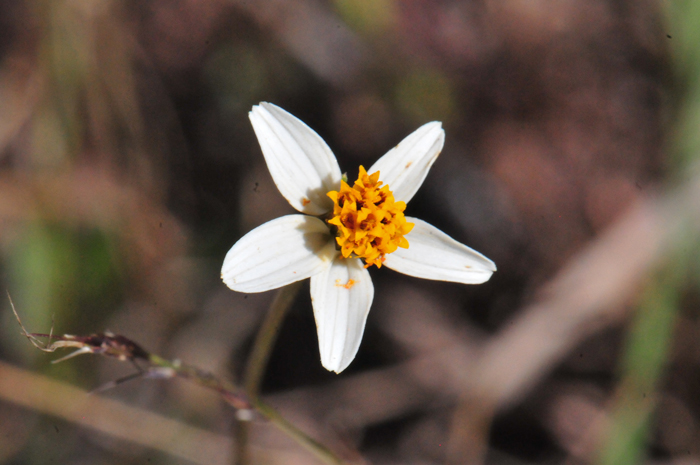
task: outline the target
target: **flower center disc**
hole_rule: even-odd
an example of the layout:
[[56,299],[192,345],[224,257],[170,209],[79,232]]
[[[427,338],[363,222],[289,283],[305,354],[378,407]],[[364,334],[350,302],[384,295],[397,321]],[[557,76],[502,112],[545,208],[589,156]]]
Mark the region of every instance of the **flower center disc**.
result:
[[334,202],[333,216],[327,222],[337,227],[336,241],[344,257],[357,256],[365,261],[365,268],[374,265],[381,267],[385,255],[394,252],[398,247],[409,248],[408,242],[403,236],[409,233],[415,224],[406,222],[403,212],[406,207],[405,201],[396,202],[388,186],[379,181],[379,172],[368,175],[364,167],[360,166],[358,179],[351,188],[344,180],[339,191],[332,191],[327,194]]

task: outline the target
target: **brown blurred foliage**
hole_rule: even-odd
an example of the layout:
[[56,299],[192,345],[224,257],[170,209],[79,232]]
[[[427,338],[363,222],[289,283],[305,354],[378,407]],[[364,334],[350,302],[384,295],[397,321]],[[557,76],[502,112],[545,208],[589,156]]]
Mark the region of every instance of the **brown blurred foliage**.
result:
[[[309,124],[328,142],[351,177],[427,120],[442,120],[447,136],[444,151],[408,210],[496,261],[499,270],[488,284],[476,287],[416,280],[384,270],[373,271],[376,296],[359,356],[342,376],[330,375],[320,365],[310,301],[302,291],[282,330],[262,389],[283,414],[351,459],[383,463],[431,463],[444,461],[454,412],[468,368],[492,336],[507,328],[550,278],[631,207],[657,191],[669,167],[664,148],[671,74],[667,35],[658,2],[646,1],[271,0],[262,2],[171,0],[150,1],[11,0],[0,3],[0,276],[31,331],[46,332],[53,317],[59,332],[89,334],[107,329],[125,335],[150,350],[236,379],[271,295],[238,295],[221,284],[218,272],[227,249],[251,228],[291,210],[271,181],[246,114],[259,100],[276,103]],[[615,386],[624,318],[619,315],[572,339],[573,348],[553,360],[484,426],[485,460],[491,463],[541,463],[589,461],[588,428],[604,412]],[[175,463],[167,454],[92,433],[77,426],[0,401],[0,463]],[[691,314],[677,335],[670,389],[664,392],[648,448],[652,458],[698,460],[698,325]],[[227,435],[236,415],[214,396],[184,383],[137,380],[104,394]],[[7,305],[2,307],[0,359],[88,389],[127,373],[128,368],[105,360],[76,359],[53,367],[20,338]],[[263,423],[255,425],[251,442],[257,447],[293,451],[296,446]]]

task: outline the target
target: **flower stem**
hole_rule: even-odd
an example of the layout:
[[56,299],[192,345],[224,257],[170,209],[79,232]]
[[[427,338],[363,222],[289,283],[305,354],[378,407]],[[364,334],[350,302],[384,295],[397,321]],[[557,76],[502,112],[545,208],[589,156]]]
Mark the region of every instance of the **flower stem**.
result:
[[[271,353],[283,320],[301,286],[301,282],[295,282],[279,290],[257,335],[247,366],[244,378],[244,387],[252,406],[278,428],[292,438],[322,461],[331,465],[337,465],[345,463],[325,446],[311,438],[283,417],[273,408],[259,398],[260,385]],[[244,427],[246,432],[238,434],[247,440],[249,422],[239,421],[239,426]],[[240,443],[237,449],[240,451],[245,449]]]
[[248,360],[244,377],[244,388],[252,402],[258,397],[263,376],[271,353],[283,320],[301,286],[302,282],[295,282],[280,289],[277,293],[264,320],[255,340],[251,354]]
[[[302,283],[296,282],[282,288],[278,291],[258,332],[247,364],[243,380],[245,392],[253,405],[270,420],[279,422],[279,418],[273,420],[274,416],[262,412],[257,405],[262,403],[259,399],[260,388],[269,359],[283,321]],[[251,462],[248,448],[250,432],[250,422],[243,416],[239,415],[235,436],[236,450],[235,465],[247,465]],[[300,441],[301,444],[308,448],[305,441]],[[274,410],[268,409],[275,414]]]

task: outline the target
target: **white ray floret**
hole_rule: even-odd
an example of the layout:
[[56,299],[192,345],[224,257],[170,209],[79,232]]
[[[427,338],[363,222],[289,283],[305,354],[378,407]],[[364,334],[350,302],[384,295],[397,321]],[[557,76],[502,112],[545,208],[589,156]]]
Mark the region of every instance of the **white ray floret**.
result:
[[318,334],[322,365],[330,371],[341,372],[350,364],[358,350],[371,304],[373,300],[374,290],[369,272],[358,259],[344,259],[340,257],[334,260],[331,266],[322,272],[311,277],[310,288]]
[[303,213],[316,216],[324,214],[330,210],[332,203],[325,193],[338,187],[341,177],[341,171],[334,155],[323,139],[314,131],[301,121],[275,105],[263,102],[248,114],[261,146],[266,163],[276,185],[291,206]]

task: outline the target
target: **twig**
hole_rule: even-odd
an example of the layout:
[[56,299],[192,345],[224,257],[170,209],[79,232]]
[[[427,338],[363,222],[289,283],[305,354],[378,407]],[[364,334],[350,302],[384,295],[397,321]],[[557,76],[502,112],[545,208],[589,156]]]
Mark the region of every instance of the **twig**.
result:
[[[58,335],[38,333],[29,333],[23,325],[11,299],[10,304],[24,336],[36,347],[45,352],[52,352],[62,348],[74,348],[78,350],[54,362],[59,362],[81,354],[91,354],[102,355],[133,363],[140,370],[139,361],[148,367],[135,374],[100,387],[95,392],[111,388],[126,380],[138,377],[153,378],[170,378],[179,377],[216,392],[240,413],[237,418],[248,421],[254,417],[248,413],[254,410],[267,419],[280,430],[324,462],[331,464],[340,464],[344,463],[331,450],[308,436],[257,397],[257,390],[275,338],[277,329],[298,288],[298,285],[279,294],[262,329],[267,334],[259,336],[254,349],[254,362],[249,363],[250,385],[254,387],[255,398],[251,399],[241,388],[210,373],[185,364],[178,360],[169,360],[148,352],[136,343],[123,336],[107,332],[88,336]],[[39,338],[49,338],[44,344]]]
[[[514,403],[527,393],[544,374],[574,346],[590,334],[623,320],[629,313],[628,299],[638,291],[640,284],[654,266],[674,248],[680,233],[692,232],[696,234],[700,227],[700,210],[696,202],[700,195],[700,174],[665,196],[648,199],[635,206],[616,224],[586,249],[576,256],[548,285],[540,300],[523,309],[513,323],[490,340],[470,372],[470,381],[464,386],[460,404],[453,417],[448,458],[447,463],[464,463],[469,456],[474,464],[482,461],[485,444],[482,439],[483,435],[470,436],[471,432],[488,425],[492,414]],[[479,408],[474,410],[474,399],[479,399]]]

